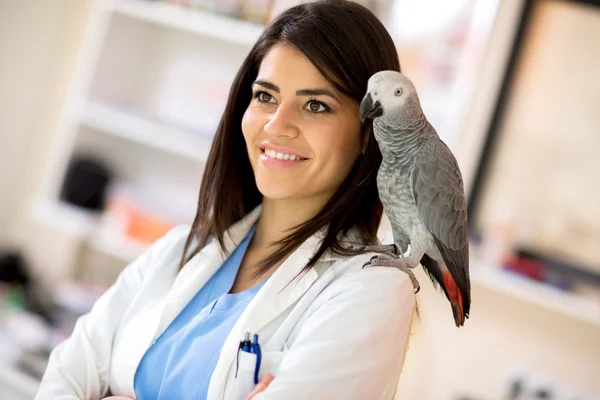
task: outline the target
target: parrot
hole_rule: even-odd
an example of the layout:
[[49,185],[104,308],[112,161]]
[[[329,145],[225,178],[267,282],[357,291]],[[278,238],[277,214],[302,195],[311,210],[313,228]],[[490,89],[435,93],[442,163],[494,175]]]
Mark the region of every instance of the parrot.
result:
[[394,244],[388,245],[376,245],[364,246],[362,250],[383,252],[384,256],[375,256],[364,265],[395,267],[407,272],[417,292],[421,289],[411,270],[421,264],[436,287],[440,287],[450,303],[456,327],[461,327],[469,316],[471,299],[470,288],[468,234],[466,201],[462,177],[456,158],[424,115],[415,87],[409,78],[397,71],[380,71],[369,77],[366,93],[359,106],[359,114],[362,124],[372,119],[374,136],[382,155],[382,160],[377,173],[377,188],[384,212],[391,224]]

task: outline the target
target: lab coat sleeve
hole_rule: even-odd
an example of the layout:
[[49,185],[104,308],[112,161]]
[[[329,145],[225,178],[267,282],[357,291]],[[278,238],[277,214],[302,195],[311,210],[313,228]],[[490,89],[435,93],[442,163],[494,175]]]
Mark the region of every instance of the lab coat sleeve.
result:
[[35,400],[46,400],[99,399],[107,393],[109,387],[108,381],[112,350],[112,343],[119,325],[129,305],[138,292],[146,276],[159,257],[164,257],[166,253],[174,252],[173,245],[174,239],[186,235],[186,227],[182,225],[174,228],[156,242],[144,253],[123,270],[114,284],[98,299],[89,313],[79,318],[70,337],[55,347],[51,353],[48,365]]
[[396,391],[409,332],[410,322],[415,305],[414,289],[408,276],[400,270],[382,267],[373,267],[349,273],[341,277],[320,294],[328,298],[304,322],[296,338],[284,356],[274,379],[264,392],[255,396],[255,400],[285,399],[289,400],[312,399],[326,399],[365,400],[392,399]]

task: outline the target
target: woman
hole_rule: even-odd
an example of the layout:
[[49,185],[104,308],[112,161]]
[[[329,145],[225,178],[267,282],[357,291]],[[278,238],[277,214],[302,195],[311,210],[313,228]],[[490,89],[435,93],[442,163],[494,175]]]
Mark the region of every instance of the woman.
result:
[[[196,218],[191,227],[179,226],[170,232],[124,270],[115,284],[100,298],[91,312],[79,320],[71,337],[54,350],[37,398],[101,398],[109,394],[145,399],[243,399],[249,396],[257,399],[391,399],[395,394],[415,302],[410,278],[400,270],[378,267],[362,268],[374,254],[356,254],[347,249],[353,244],[375,244],[382,211],[376,187],[376,172],[382,158],[369,126],[360,126],[359,103],[366,90],[368,78],[379,70],[400,70],[396,49],[386,30],[366,8],[349,1],[324,1],[298,6],[283,13],[266,28],[236,75],[204,172]],[[267,386],[263,384],[251,395],[256,356],[238,350],[246,331],[258,335],[262,356],[257,379],[274,378]]]

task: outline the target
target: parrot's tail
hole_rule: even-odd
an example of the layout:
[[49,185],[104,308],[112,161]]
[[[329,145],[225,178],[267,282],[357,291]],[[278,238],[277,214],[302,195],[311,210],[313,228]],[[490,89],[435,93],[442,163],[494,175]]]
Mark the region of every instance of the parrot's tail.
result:
[[424,254],[421,260],[421,265],[423,265],[425,271],[429,276],[436,290],[439,284],[445,293],[446,292],[445,283],[443,279],[442,273],[437,262],[426,254]]
[[426,254],[424,254],[421,263],[433,282],[434,287],[439,284],[451,304],[453,314],[456,326],[458,327],[464,325],[465,315],[463,304],[463,296],[448,270],[442,271],[439,266],[438,262]]
[[462,294],[451,275],[449,271],[442,272],[446,288],[446,293],[451,304],[452,309],[455,322],[457,327],[464,326],[465,316],[463,305],[463,298]]

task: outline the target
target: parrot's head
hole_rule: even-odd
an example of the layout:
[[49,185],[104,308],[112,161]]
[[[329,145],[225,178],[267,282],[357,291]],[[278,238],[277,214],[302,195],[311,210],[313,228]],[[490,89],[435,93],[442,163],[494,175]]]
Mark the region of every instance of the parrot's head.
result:
[[410,126],[422,116],[422,111],[416,90],[412,82],[404,75],[396,71],[389,71],[387,70],[378,72],[371,76],[368,82],[368,86],[367,91],[360,105],[360,118],[363,123],[368,119],[372,119],[377,122],[382,122],[386,125],[397,128],[401,128]]

